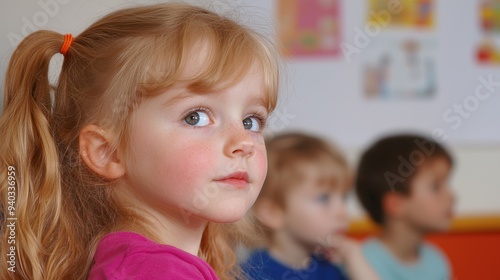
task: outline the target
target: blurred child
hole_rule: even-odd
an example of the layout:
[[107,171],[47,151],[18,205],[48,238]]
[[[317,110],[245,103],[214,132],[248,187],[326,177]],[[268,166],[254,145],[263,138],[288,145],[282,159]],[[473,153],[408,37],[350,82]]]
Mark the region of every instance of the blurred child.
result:
[[[76,37],[46,30],[34,32],[24,39],[13,54],[6,77],[4,110],[0,122],[0,211],[8,216],[0,222],[1,256],[0,279],[235,279],[239,276],[229,238],[239,232],[232,223],[243,218],[256,199],[265,179],[267,163],[263,131],[268,114],[273,110],[277,100],[279,73],[274,47],[265,37],[227,18],[204,9],[184,4],[163,3],[155,5],[128,8],[113,12],[99,20]],[[57,84],[49,83],[49,62],[59,52],[65,57]],[[6,228],[16,220],[15,243],[6,247],[10,232]],[[13,265],[6,267],[10,254],[14,255]]]
[[262,190],[253,208],[253,213],[264,230],[265,236],[265,248],[253,252],[243,266],[250,279],[346,279],[342,270],[332,261],[335,259],[343,264],[351,278],[363,280],[377,279],[362,255],[361,247],[344,236],[348,226],[348,221],[344,201],[350,186],[351,180],[346,162],[342,156],[325,142],[317,138],[301,134],[285,134],[275,137],[266,143],[268,155],[268,174]]
[[449,266],[445,257],[438,249],[424,241],[424,237],[429,233],[446,230],[450,226],[454,198],[449,186],[449,178],[453,162],[449,153],[438,142],[416,135],[399,135],[381,139],[365,151],[360,160],[356,184],[356,192],[361,203],[373,220],[382,228],[379,236],[369,239],[363,246],[363,251],[366,257],[381,279],[386,280],[446,280],[451,279]]

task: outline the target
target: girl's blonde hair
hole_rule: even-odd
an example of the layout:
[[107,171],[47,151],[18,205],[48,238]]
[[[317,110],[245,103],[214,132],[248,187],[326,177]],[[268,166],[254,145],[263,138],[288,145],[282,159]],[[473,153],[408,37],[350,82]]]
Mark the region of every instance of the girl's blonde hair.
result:
[[[274,47],[266,38],[231,20],[201,8],[182,4],[159,4],[150,6],[128,8],[111,13],[95,23],[75,38],[64,60],[57,84],[52,86],[49,81],[49,64],[51,59],[62,47],[64,35],[49,31],[37,31],[25,38],[13,53],[6,75],[3,115],[0,119],[0,187],[1,279],[86,279],[92,264],[92,258],[100,238],[128,221],[137,221],[140,217],[122,206],[113,193],[110,181],[96,175],[82,162],[79,153],[79,133],[85,125],[95,124],[113,133],[118,141],[112,145],[114,149],[126,147],[130,113],[143,96],[158,94],[180,80],[190,51],[201,45],[209,45],[206,61],[193,77],[189,77],[189,89],[198,92],[212,91],[240,80],[255,62],[260,66],[266,91],[268,110],[273,111],[277,101],[279,74]],[[209,223],[202,239],[200,254],[214,269],[221,279],[232,279],[236,276],[234,267],[235,259],[228,238],[233,239],[238,231],[238,225],[218,225]],[[7,218],[12,218],[11,213],[17,217],[15,232],[16,274],[7,270],[9,248],[8,239],[11,234]],[[15,179],[15,213],[9,212],[8,184]],[[15,176],[7,177],[8,166],[15,168]]]

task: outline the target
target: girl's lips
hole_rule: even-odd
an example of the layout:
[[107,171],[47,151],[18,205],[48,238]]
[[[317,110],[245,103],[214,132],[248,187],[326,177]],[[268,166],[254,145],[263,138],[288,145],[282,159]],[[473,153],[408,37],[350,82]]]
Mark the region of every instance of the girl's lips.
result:
[[235,172],[226,176],[219,178],[215,180],[216,182],[230,185],[234,187],[242,189],[247,187],[249,183],[249,179],[248,174],[247,172]]

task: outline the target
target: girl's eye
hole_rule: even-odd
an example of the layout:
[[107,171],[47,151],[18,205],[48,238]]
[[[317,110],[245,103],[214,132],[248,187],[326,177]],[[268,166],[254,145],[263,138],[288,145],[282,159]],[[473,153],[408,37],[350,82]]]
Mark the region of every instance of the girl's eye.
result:
[[243,120],[243,125],[245,129],[257,132],[261,130],[260,120],[258,118],[254,117],[248,117]]
[[188,125],[195,126],[206,126],[210,124],[210,119],[206,112],[197,111],[190,113],[186,118],[185,116],[184,120]]

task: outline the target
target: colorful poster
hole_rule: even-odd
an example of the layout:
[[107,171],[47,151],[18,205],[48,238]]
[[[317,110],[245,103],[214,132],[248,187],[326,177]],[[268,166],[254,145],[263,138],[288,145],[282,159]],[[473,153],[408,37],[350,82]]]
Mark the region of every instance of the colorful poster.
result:
[[496,43],[494,39],[492,38],[485,38],[479,43],[476,55],[477,62],[482,65],[496,65],[500,66],[500,45]]
[[500,0],[481,0],[480,5],[480,17],[481,27],[484,32],[491,32],[500,33]]
[[340,52],[341,35],[340,30],[340,0],[278,0],[277,13],[280,43],[283,47],[283,53],[286,56],[299,57],[324,56],[337,56]]
[[368,0],[368,5],[369,9],[368,18],[369,22],[378,22],[378,16],[382,14],[389,14],[390,16],[389,26],[394,27],[414,28],[423,29],[432,29],[435,25],[435,0],[400,0],[396,1],[390,0]]
[[479,65],[488,66],[500,66],[500,0],[479,0],[479,10],[478,14],[479,22],[479,26],[484,38],[478,43],[476,51],[476,60]]
[[436,5],[435,0],[367,0],[367,24],[377,22],[385,27],[382,31],[363,52],[362,73],[363,94],[367,99],[393,100],[412,100],[427,99],[433,97],[437,94],[438,79],[437,74],[437,40],[435,32],[436,12]]
[[363,67],[364,91],[365,97],[371,99],[396,100],[408,100],[423,99],[435,96],[437,89],[436,49],[437,43],[435,39],[395,38],[384,38],[376,42],[367,50]]

